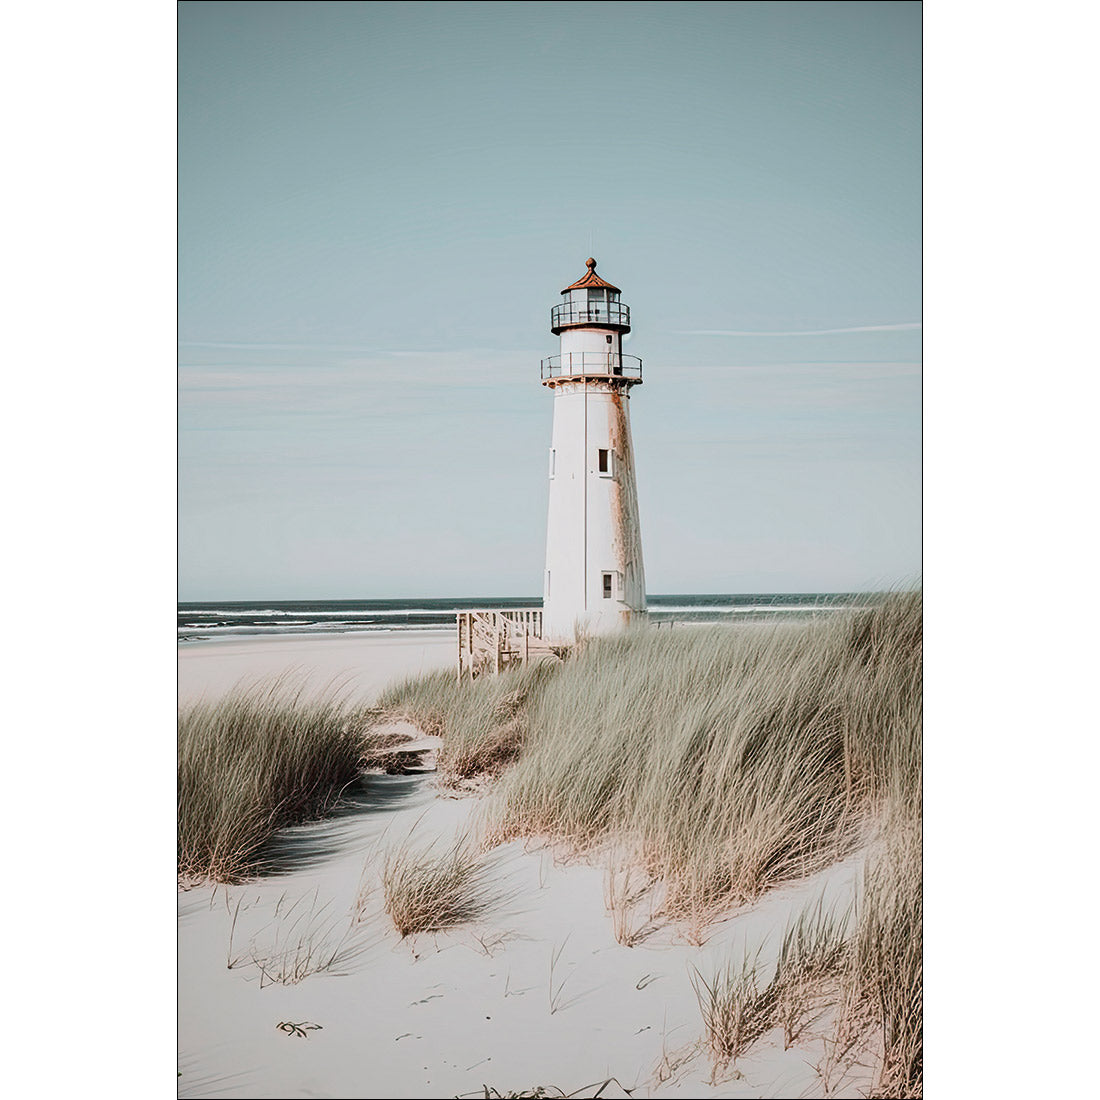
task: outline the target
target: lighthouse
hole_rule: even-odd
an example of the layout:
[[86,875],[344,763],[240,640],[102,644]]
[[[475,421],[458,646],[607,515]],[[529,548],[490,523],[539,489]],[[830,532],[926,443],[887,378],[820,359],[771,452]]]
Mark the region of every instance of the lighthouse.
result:
[[617,632],[644,618],[647,609],[629,406],[630,389],[642,383],[642,360],[622,353],[622,336],[630,331],[630,308],[621,301],[621,291],[596,273],[597,260],[588,258],[586,274],[562,291],[562,301],[551,310],[551,331],[560,338],[559,354],[541,361],[541,381],[554,395],[552,436],[549,457],[549,498],[543,608],[543,636],[552,643],[569,644],[585,636]]

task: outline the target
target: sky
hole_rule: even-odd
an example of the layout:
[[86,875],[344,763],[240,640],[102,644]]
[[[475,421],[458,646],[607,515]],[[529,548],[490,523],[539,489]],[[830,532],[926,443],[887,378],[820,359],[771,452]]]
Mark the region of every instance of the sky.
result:
[[911,583],[921,572],[921,7],[919,2],[707,3],[190,3],[179,5],[179,595],[182,600],[538,595],[543,571],[552,395],[539,384],[539,359],[558,352],[548,313],[591,254],[633,311],[626,351],[643,358],[645,380],[630,400],[648,591],[655,593],[854,591]]

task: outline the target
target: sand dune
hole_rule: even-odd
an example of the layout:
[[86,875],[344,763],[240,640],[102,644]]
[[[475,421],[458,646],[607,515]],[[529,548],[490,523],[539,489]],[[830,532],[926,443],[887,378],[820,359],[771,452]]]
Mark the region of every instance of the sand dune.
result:
[[[510,898],[484,919],[450,932],[401,939],[382,910],[381,872],[386,850],[408,838],[431,840],[475,828],[482,800],[440,797],[429,776],[368,776],[357,811],[286,831],[281,846],[285,872],[245,885],[179,891],[179,1084],[180,1096],[273,1097],[445,1097],[531,1091],[538,1086],[570,1092],[614,1078],[602,1096],[761,1097],[825,1095],[817,1068],[829,1052],[820,1036],[785,1051],[778,1031],[715,1080],[702,1042],[703,1025],[691,978],[695,969],[706,975],[760,948],[766,966],[788,917],[824,894],[828,905],[847,905],[860,870],[858,857],[767,897],[715,926],[705,945],[692,944],[677,927],[659,927],[633,948],[619,944],[607,905],[607,870],[596,863],[565,861],[561,851],[515,843],[502,848],[498,882]],[[297,669],[319,685],[334,675],[349,674],[351,689],[367,698],[393,676],[450,665],[451,638],[403,635],[221,642],[183,647],[179,653],[183,701],[220,693],[237,681]],[[850,1065],[830,1096],[864,1095],[871,1072]],[[650,918],[644,898],[627,919],[640,929]]]

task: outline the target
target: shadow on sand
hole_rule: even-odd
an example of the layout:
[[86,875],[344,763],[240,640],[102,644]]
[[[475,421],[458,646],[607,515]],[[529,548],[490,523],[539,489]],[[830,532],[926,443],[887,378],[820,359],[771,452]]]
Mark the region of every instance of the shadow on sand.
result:
[[363,775],[358,782],[345,790],[336,804],[321,819],[289,827],[279,831],[263,849],[256,872],[263,877],[271,877],[309,869],[334,857],[368,846],[385,827],[378,817],[431,802],[434,793],[428,782],[431,773],[400,775]]

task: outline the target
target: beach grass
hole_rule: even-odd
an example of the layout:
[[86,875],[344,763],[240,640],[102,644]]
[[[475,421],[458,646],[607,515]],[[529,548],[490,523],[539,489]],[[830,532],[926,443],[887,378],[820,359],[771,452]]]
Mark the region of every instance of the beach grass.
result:
[[787,1049],[832,1011],[831,1035],[826,1033],[826,1059],[819,1069],[823,1076],[840,1075],[865,1056],[867,1035],[879,1036],[879,1067],[869,1096],[892,1100],[907,1100],[923,1095],[923,1005],[921,861],[919,824],[911,819],[892,823],[873,846],[852,908],[839,914],[826,910],[820,900],[788,923],[771,978],[762,980],[757,956],[723,967],[708,977],[697,971],[693,980],[702,1015],[707,1044],[717,1068],[742,1056],[772,1028],[782,1027]]
[[178,874],[182,877],[232,883],[263,869],[263,850],[278,829],[323,814],[359,775],[363,758],[366,715],[335,696],[307,699],[296,685],[281,679],[192,706],[181,713],[178,720],[177,793]]
[[[842,934],[822,913],[789,931],[779,969],[770,982],[735,967],[696,986],[714,1057],[732,1058],[769,1027],[782,1025],[789,1042],[825,1000],[837,1008],[837,1036],[880,1028],[884,1053],[879,1086],[883,1095],[920,1095],[922,1075],[922,936],[920,831],[921,809],[922,597],[918,590],[890,595],[874,608],[789,624],[688,628],[669,633],[640,631],[589,641],[561,667],[519,669],[459,686],[446,674],[398,685],[379,702],[441,736],[453,762],[442,778],[452,784],[483,769],[498,777],[486,810],[488,844],[537,835],[562,839],[582,851],[612,846],[663,888],[664,914],[700,930],[722,913],[783,883],[806,877],[863,848],[870,852],[851,924]],[[505,761],[499,745],[512,746]]]
[[737,969],[731,966],[709,979],[696,969],[691,977],[699,1001],[709,1048],[715,1062],[720,1065],[740,1057],[775,1024],[778,982],[763,982],[759,979],[755,963],[745,958]]
[[[264,847],[278,828],[325,812],[364,766],[368,727],[380,717],[405,719],[440,738],[439,781],[459,788],[482,776],[494,779],[484,821],[484,846],[537,835],[566,841],[580,851],[611,848],[646,881],[660,884],[661,914],[699,931],[720,915],[778,885],[818,872],[861,848],[870,853],[849,931],[842,937],[820,916],[789,932],[775,977],[764,984],[742,967],[698,982],[705,1024],[715,1058],[737,1056],[769,1026],[782,1026],[790,1042],[825,994],[838,1006],[837,1040],[874,1026],[882,1036],[881,1095],[919,1096],[922,1078],[921,727],[921,592],[896,593],[872,608],[792,623],[684,628],[676,632],[638,631],[588,641],[564,663],[533,664],[458,685],[450,672],[407,680],[383,693],[376,711],[360,711],[334,698],[305,697],[278,684],[195,706],[181,714],[179,729],[179,867],[181,875],[232,881],[262,869]],[[482,858],[467,839],[442,853],[403,846],[389,853],[384,872],[387,911],[402,935],[449,927],[483,914],[492,897]],[[632,893],[625,879],[616,894],[624,907]]]
[[771,887],[819,871],[864,842],[868,826],[887,803],[909,799],[920,774],[920,594],[897,595],[871,611],[790,625],[685,629],[676,634],[641,631],[593,641],[562,667],[532,666],[459,686],[444,673],[393,688],[379,704],[443,736],[440,765],[444,782],[467,777],[481,767],[500,775],[488,812],[493,840],[550,834],[583,849],[611,840],[630,846],[639,865],[668,885],[667,912],[702,922],[730,903],[752,900]]
[[909,815],[893,821],[884,832],[882,844],[867,863],[863,889],[857,899],[858,924],[851,942],[851,963],[845,972],[846,1000],[850,1014],[862,1011],[870,1015],[881,1032],[884,1047],[883,1060],[875,1096],[904,1099],[921,1096],[923,1079],[923,900],[921,827],[919,819]]
[[387,852],[383,868],[384,908],[402,937],[423,933],[440,931],[475,920],[497,906],[504,899],[494,884],[495,861],[479,851],[469,836],[462,835],[446,846],[415,847],[409,840]]
[[547,687],[558,668],[551,663],[535,663],[515,667],[498,676],[481,678],[467,688],[456,686],[454,672],[443,671],[404,680],[383,692],[377,705],[389,718],[412,721],[425,733],[443,737],[443,744],[437,752],[437,771],[441,782],[456,787],[478,776],[496,777],[519,758],[529,738],[529,701]]

